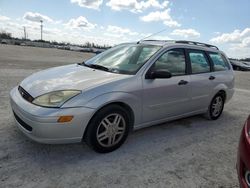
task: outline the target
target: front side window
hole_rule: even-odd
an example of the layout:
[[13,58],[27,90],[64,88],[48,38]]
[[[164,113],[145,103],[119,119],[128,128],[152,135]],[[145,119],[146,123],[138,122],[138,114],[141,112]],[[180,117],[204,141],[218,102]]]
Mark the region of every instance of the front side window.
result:
[[228,64],[226,63],[224,59],[220,54],[216,53],[209,53],[209,55],[213,63],[214,67],[214,71],[219,71],[228,70],[229,68]]
[[184,75],[186,72],[186,64],[184,50],[182,49],[172,49],[174,50],[170,50],[163,54],[155,63],[152,68],[154,69],[152,70],[164,70],[169,72],[173,75],[171,76]]
[[193,74],[203,73],[210,72],[210,66],[208,61],[205,55],[202,51],[191,51],[187,54],[189,54],[189,56],[191,64],[191,69]]
[[162,46],[143,44],[124,44],[112,48],[98,55],[97,55],[84,63],[87,66],[94,68],[100,68],[101,70],[105,70],[111,72],[122,74],[135,74],[149,58],[155,54],[161,47]]

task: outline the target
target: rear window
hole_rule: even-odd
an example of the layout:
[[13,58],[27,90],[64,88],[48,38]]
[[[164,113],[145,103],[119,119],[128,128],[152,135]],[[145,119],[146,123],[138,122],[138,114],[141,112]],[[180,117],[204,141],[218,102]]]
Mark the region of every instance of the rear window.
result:
[[194,51],[190,50],[188,54],[189,54],[189,56],[191,64],[191,69],[193,74],[203,73],[210,72],[210,66],[208,61],[204,53],[205,52],[199,51],[194,50],[196,51]]
[[229,66],[225,59],[221,54],[217,53],[209,53],[209,55],[213,63],[214,67],[214,71],[220,71],[229,70]]

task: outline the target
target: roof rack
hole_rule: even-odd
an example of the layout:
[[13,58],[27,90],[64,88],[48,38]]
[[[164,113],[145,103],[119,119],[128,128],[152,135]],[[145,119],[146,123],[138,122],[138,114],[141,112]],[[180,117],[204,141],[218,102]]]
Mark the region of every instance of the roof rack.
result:
[[204,43],[192,41],[179,40],[181,41],[175,41],[175,43],[189,44],[194,45],[203,46],[211,48],[214,48],[218,50],[220,49],[216,46]]
[[156,41],[161,42],[175,42],[175,40],[160,40],[150,39],[148,40],[144,40],[138,41],[139,43],[143,41],[150,41],[148,42],[153,41],[154,41],[158,42]]
[[185,44],[189,44],[194,45],[207,47],[212,48],[214,48],[218,50],[220,49],[216,46],[204,43],[192,41],[180,40],[141,40],[144,41],[156,41],[167,42],[178,43]]

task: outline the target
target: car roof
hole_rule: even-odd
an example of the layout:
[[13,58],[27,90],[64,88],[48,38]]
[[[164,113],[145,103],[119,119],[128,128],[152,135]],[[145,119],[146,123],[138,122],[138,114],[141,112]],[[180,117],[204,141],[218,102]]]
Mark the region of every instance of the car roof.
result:
[[176,46],[181,47],[179,46],[186,47],[196,49],[207,50],[205,51],[219,52],[217,51],[221,52],[217,46],[212,45],[204,43],[192,41],[178,40],[140,40],[142,41],[138,41],[137,44],[141,43],[142,44],[146,44],[157,45],[165,47]]

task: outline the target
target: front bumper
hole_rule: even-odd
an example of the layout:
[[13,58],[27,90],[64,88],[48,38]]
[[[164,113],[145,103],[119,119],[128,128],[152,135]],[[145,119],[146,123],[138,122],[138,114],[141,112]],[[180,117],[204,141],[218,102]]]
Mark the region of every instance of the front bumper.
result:
[[249,159],[250,153],[250,141],[247,131],[247,126],[245,125],[242,131],[240,140],[239,145],[238,151],[237,166],[238,177],[240,185],[241,188],[248,188],[248,186],[245,180],[245,173],[247,170],[250,171],[250,157]]
[[[71,108],[46,108],[37,106],[23,99],[18,90],[16,86],[10,93],[10,100],[11,106],[13,111],[17,126],[26,136],[35,141],[42,143],[53,144],[62,143],[66,143],[81,142],[83,134],[88,123],[94,112],[94,109],[90,108],[83,107]],[[65,116],[68,115],[73,115],[74,117],[70,122],[64,123],[58,123],[57,121],[60,116]]]

